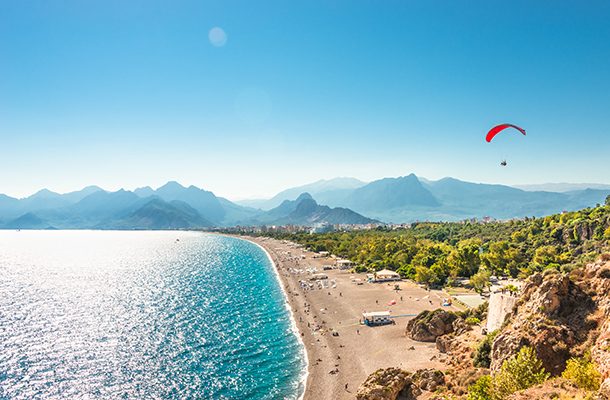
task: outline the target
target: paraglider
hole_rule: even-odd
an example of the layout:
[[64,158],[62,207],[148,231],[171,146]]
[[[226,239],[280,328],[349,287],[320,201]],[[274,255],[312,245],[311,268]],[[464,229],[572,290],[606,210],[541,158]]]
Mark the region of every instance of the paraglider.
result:
[[[490,129],[486,136],[486,141],[489,142],[500,132],[507,128],[511,127],[519,131],[524,135],[526,135],[526,131],[521,128],[515,125],[509,124],[503,123],[505,124],[501,124],[497,125]],[[504,160],[499,164],[503,167],[507,165],[507,164],[506,160]]]
[[507,128],[511,127],[518,130],[519,131],[524,135],[526,135],[526,131],[521,128],[515,125],[504,123],[506,124],[501,124],[497,125],[490,129],[486,136],[486,141],[489,142],[501,131]]

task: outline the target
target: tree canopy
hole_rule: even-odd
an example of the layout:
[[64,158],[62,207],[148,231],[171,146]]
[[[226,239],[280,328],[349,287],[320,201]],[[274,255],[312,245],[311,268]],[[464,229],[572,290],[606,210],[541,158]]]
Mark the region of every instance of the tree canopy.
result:
[[345,232],[340,231],[321,234],[310,234],[304,231],[292,234],[266,233],[261,234],[300,243],[315,252],[325,251],[350,260],[360,266],[359,270],[378,271],[384,269],[396,270],[401,276],[417,280],[428,285],[444,284],[458,277],[474,277],[482,268],[491,275],[502,276],[523,277],[548,269],[554,269],[567,272],[595,259],[601,253],[610,250],[610,205],[550,215],[542,218],[528,217],[503,223],[413,223],[410,228],[393,230],[386,228]]

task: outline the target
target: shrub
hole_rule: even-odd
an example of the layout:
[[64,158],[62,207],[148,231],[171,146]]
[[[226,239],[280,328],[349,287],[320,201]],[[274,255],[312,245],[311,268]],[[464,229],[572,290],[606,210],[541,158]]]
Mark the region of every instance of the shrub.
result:
[[468,395],[467,400],[492,400],[491,393],[490,389],[491,389],[492,378],[489,375],[481,377],[474,385],[468,387]]
[[477,325],[481,322],[478,318],[472,317],[465,319],[465,323],[469,325]]
[[359,265],[354,268],[355,273],[362,273],[367,271],[367,267],[362,265]]
[[572,358],[568,360],[566,368],[562,374],[562,377],[570,381],[580,388],[593,391],[599,389],[601,381],[601,375],[597,370],[595,365],[591,360],[590,352],[588,350],[582,358]]
[[519,288],[516,286],[512,284],[510,284],[506,286],[506,289],[512,294],[518,293],[519,292]]
[[505,360],[500,370],[493,378],[490,392],[494,400],[500,400],[505,399],[511,394],[517,391],[526,389],[535,385],[540,384],[547,380],[550,374],[546,373],[542,365],[541,361],[537,359],[534,350],[530,347],[523,347],[519,352],[515,358]]
[[499,330],[494,331],[483,339],[476,348],[473,357],[473,366],[478,367],[489,368],[491,363],[490,354],[493,341],[497,334],[498,334]]

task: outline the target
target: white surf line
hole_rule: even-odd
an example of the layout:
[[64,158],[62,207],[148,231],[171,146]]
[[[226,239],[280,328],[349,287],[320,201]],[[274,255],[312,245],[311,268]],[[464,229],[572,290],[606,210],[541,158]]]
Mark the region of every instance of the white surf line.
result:
[[305,393],[307,380],[309,373],[309,366],[308,357],[304,342],[299,333],[299,332],[294,314],[289,304],[288,297],[279,274],[277,266],[270,254],[265,248],[256,242],[236,237],[238,239],[245,240],[256,245],[264,251],[268,258],[275,272],[275,276],[285,298],[284,305],[290,314],[291,328],[298,340],[300,344],[305,364],[305,372],[301,378],[299,383],[300,389],[299,388],[300,394],[298,400],[303,400]]

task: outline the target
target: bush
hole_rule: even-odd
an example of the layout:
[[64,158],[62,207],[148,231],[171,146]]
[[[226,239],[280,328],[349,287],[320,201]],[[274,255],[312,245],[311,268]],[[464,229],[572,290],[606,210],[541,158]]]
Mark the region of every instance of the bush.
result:
[[473,366],[478,367],[489,368],[491,363],[490,354],[493,341],[497,334],[498,334],[499,330],[495,330],[484,338],[476,348],[473,357]]
[[595,365],[591,360],[590,352],[589,351],[581,358],[572,358],[568,360],[566,368],[562,374],[562,377],[570,381],[582,389],[593,391],[599,389],[601,382],[601,375],[597,370]]
[[477,325],[481,322],[478,318],[472,317],[465,319],[465,323],[469,325]]
[[367,272],[367,267],[362,265],[359,265],[354,268],[355,273],[362,273]]
[[474,385],[468,387],[468,395],[467,400],[491,400],[491,393],[490,389],[491,389],[492,378],[489,375],[481,377]]
[[542,365],[541,361],[537,359],[533,348],[529,347],[523,347],[519,352],[515,358],[505,360],[499,372],[493,377],[490,391],[493,399],[501,400],[505,399],[511,394],[517,391],[526,389],[535,385],[542,383],[547,380],[550,374],[546,373]]
[[550,374],[546,373],[542,367],[542,362],[536,358],[533,348],[528,347],[523,347],[519,352],[516,357],[505,360],[500,370],[492,377],[486,376],[482,377],[473,385],[469,387],[468,400],[504,400],[513,393],[517,391],[526,389],[535,385],[540,384],[547,380]]

